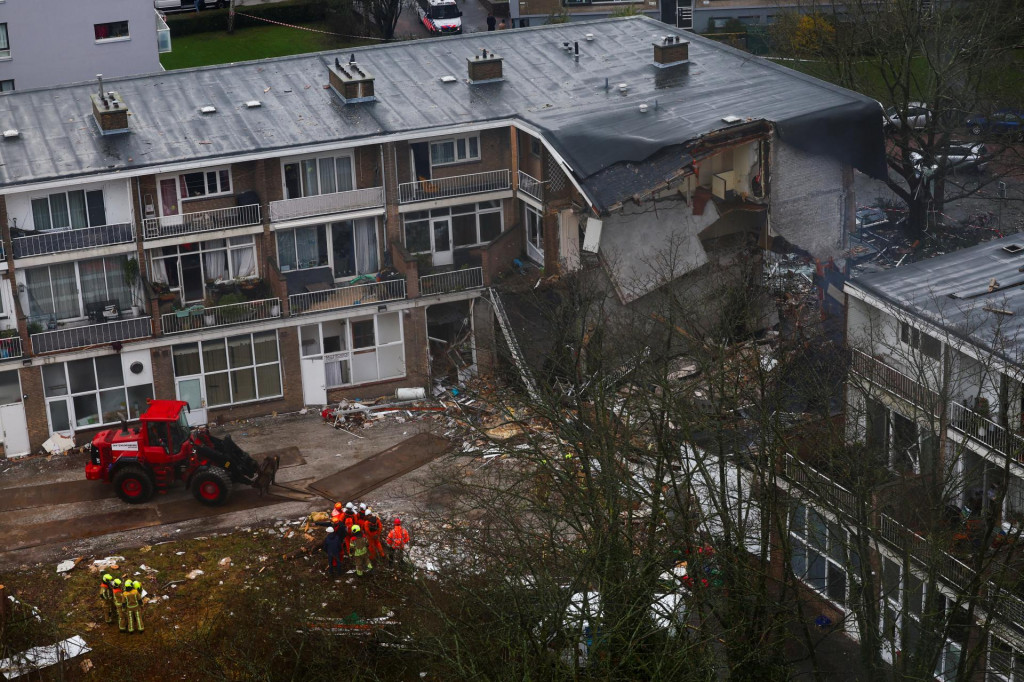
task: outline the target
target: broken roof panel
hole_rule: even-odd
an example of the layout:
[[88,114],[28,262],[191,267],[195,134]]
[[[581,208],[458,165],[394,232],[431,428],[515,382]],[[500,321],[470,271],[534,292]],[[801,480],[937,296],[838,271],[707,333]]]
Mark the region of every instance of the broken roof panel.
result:
[[[884,172],[880,109],[875,101],[645,17],[629,17],[407,42],[107,80],[104,89],[119,92],[131,112],[128,135],[100,136],[88,102],[97,85],[86,83],[0,95],[0,128],[18,128],[22,135],[1,145],[0,187],[118,172],[143,173],[152,168],[182,163],[212,163],[251,153],[266,155],[320,145],[355,143],[381,135],[440,135],[450,127],[518,119],[542,132],[567,163],[599,209],[611,206],[638,191],[626,172],[613,183],[602,173],[618,164],[637,164],[664,150],[726,127],[723,116],[776,122],[783,139],[792,144],[840,158],[872,175]],[[375,103],[344,104],[326,88],[328,65],[351,54],[375,79]],[[467,83],[466,59],[485,47],[503,57],[503,81],[474,85]],[[652,43],[671,33],[689,40],[689,63],[665,68],[654,67]],[[579,42],[579,59],[562,48],[564,42]],[[202,115],[198,109],[214,105],[217,113]],[[260,99],[260,108],[246,108],[245,101]],[[442,83],[441,76],[456,75],[455,83]]]

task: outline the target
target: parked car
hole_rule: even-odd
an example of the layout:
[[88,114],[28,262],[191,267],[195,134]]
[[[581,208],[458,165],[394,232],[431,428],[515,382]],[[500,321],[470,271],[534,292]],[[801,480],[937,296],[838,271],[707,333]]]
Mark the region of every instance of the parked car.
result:
[[966,120],[966,124],[972,135],[980,135],[984,133],[1013,136],[1016,140],[1024,138],[1024,110],[1003,109],[987,116],[982,114],[973,115]]
[[868,229],[886,226],[889,222],[888,218],[883,209],[876,207],[861,207],[856,212],[856,223],[858,231],[864,229]]
[[[154,0],[154,5],[155,9],[165,12],[195,10],[197,4],[195,0]],[[228,0],[198,0],[199,9],[217,8],[226,7],[228,4]]]
[[985,143],[952,143],[944,152],[940,152],[935,160],[936,162],[925,167],[923,155],[917,152],[911,152],[910,157],[919,174],[931,175],[937,170],[940,164],[945,166],[949,171],[955,173],[961,170],[972,171],[980,173],[984,172],[991,157]]
[[[914,129],[920,129],[925,127],[931,118],[932,114],[931,110],[925,104],[918,102],[911,102],[907,104],[906,113],[906,125]],[[901,112],[897,107],[893,106],[885,109],[883,124],[888,127],[894,127],[899,128],[903,126],[901,116]]]

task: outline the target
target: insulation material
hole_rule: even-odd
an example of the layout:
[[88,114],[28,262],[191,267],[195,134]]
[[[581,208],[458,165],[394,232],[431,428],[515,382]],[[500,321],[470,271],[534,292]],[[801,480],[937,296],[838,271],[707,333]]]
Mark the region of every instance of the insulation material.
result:
[[842,164],[834,158],[811,154],[776,139],[773,148],[771,184],[771,227],[773,231],[814,258],[821,260],[840,256],[843,250],[845,223],[843,169]]
[[700,232],[718,220],[719,214],[714,204],[709,203],[702,215],[694,215],[691,208],[681,201],[659,204],[645,203],[638,207],[629,204],[621,213],[605,218],[601,239],[601,252],[620,299],[624,303],[629,303],[661,286],[706,264],[708,257],[698,237]]
[[19,654],[0,660],[0,671],[7,680],[12,680],[35,671],[54,665],[61,661],[70,659],[92,651],[83,638],[77,635],[55,644],[31,648]]

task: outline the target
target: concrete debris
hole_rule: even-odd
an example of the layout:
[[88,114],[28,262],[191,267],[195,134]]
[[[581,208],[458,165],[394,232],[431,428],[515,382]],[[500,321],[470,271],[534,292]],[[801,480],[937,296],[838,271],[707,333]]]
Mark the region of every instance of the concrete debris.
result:
[[139,569],[148,573],[155,573],[159,572],[158,570],[148,566],[149,565],[144,564],[140,564]]
[[16,655],[0,660],[0,673],[9,680],[49,667],[63,660],[70,659],[89,652],[91,649],[82,637],[77,635],[52,645],[34,647]]
[[232,561],[230,557],[224,557],[218,562],[218,566],[222,568],[230,568],[232,564]]
[[94,666],[91,659],[85,659],[80,663],[80,667],[83,673],[88,673],[92,670]]
[[193,580],[200,576],[204,575],[204,571],[199,569],[195,569],[186,575],[186,579]]
[[59,574],[67,573],[76,567],[85,557],[78,557],[75,558],[64,560],[59,563],[56,568],[56,572]]
[[50,455],[59,454],[63,454],[75,448],[75,442],[73,438],[58,433],[54,433],[41,445],[45,452]]
[[121,556],[110,556],[105,558],[94,560],[90,566],[90,571],[93,572],[105,571],[118,569],[119,563],[125,561],[125,557]]

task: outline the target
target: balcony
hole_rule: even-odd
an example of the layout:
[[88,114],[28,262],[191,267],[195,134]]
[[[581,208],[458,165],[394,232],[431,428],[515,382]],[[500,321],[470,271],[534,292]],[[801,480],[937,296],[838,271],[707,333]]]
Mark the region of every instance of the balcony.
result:
[[23,353],[21,338],[17,336],[0,338],[0,362],[11,359],[16,359],[22,357]]
[[483,276],[481,267],[475,267],[428,275],[419,277],[419,291],[421,296],[449,293],[483,287]]
[[261,224],[260,204],[247,205],[155,218],[148,218],[143,221],[144,239],[158,239]]
[[135,227],[129,223],[123,223],[75,229],[42,231],[36,234],[16,237],[12,238],[13,254],[15,259],[59,253],[119,244],[131,243],[135,241]]
[[854,493],[840,485],[824,474],[790,454],[786,453],[784,457],[784,477],[797,486],[810,493],[817,498],[828,502],[831,508],[845,513],[854,518],[858,516],[858,508],[857,499]]
[[33,352],[39,354],[145,338],[151,336],[151,319],[148,315],[103,323],[61,328],[32,334],[30,338]]
[[399,200],[401,204],[450,198],[511,189],[510,171],[506,169],[430,180],[401,183],[399,187]]
[[940,403],[938,394],[925,386],[882,361],[857,350],[852,350],[851,369],[854,373],[875,384],[892,394],[930,412],[934,410]]
[[212,328],[242,324],[281,317],[281,301],[277,297],[227,305],[205,307],[200,305],[166,314],[161,316],[161,329],[164,334],[173,334]]
[[297,315],[381,303],[389,301],[406,299],[406,288],[404,278],[380,282],[340,287],[318,291],[308,292],[289,296],[290,315]]
[[519,191],[534,199],[538,202],[543,203],[543,195],[544,183],[536,179],[521,170],[518,173]]
[[279,222],[301,218],[329,215],[353,211],[384,207],[384,191],[382,186],[348,191],[275,201],[270,203],[270,221]]
[[1007,430],[997,423],[957,402],[951,402],[948,426],[958,432],[996,452],[1012,459],[1020,464],[1024,464],[1024,437]]
[[158,51],[159,54],[168,53],[172,51],[172,47],[170,30],[163,15],[158,11],[154,9],[156,16],[156,28]]

